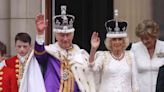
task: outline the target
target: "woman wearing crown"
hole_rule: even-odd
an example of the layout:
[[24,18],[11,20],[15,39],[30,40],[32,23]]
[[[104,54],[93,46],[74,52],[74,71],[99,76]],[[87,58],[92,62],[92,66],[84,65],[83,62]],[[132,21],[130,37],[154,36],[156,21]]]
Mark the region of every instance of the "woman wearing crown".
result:
[[99,81],[97,85],[99,84],[98,92],[139,92],[139,89],[136,76],[137,76],[137,71],[135,65],[135,61],[133,53],[129,51],[125,51],[125,49],[128,43],[127,39],[127,35],[126,31],[127,23],[123,21],[117,21],[116,19],[114,20],[110,20],[105,23],[106,28],[108,32],[107,31],[105,43],[106,47],[109,51],[96,51],[100,43],[100,38],[98,37],[98,33],[94,32],[91,39],[91,47],[90,60],[89,58],[90,63],[89,65],[93,72],[94,72],[97,74],[99,74],[99,78],[96,79],[99,80]]

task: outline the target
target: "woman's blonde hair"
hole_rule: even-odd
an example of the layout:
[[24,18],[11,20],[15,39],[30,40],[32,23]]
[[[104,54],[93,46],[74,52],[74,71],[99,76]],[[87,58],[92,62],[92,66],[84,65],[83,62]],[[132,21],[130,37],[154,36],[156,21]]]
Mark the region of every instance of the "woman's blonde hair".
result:
[[[105,47],[109,50],[111,50],[112,49],[110,41],[112,38],[106,37],[105,42],[104,40]],[[129,38],[127,37],[123,37],[124,42],[123,46],[124,44],[123,48],[124,50],[128,47],[129,43]]]
[[159,26],[155,21],[151,20],[145,20],[139,24],[138,25],[136,28],[136,33],[135,31],[136,35],[136,36],[140,37],[144,35],[144,34],[148,34],[153,37],[158,38],[159,36],[160,29]]

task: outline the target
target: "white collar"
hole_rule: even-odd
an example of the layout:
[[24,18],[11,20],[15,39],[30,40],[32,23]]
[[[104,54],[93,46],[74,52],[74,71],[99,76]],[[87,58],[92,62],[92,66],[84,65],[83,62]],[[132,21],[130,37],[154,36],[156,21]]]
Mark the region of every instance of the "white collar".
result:
[[17,56],[19,60],[22,64],[26,61],[29,55],[29,54],[24,55],[26,56],[22,56],[18,54],[17,55]]
[[73,44],[71,49],[68,50],[68,51],[65,49],[61,48],[58,44],[58,42],[54,43],[56,44],[51,44],[45,47],[46,51],[51,55],[55,57],[60,60],[62,59],[62,56],[67,57],[67,55],[70,56],[67,54],[71,54],[70,57],[67,58],[70,59],[75,58],[71,56],[75,56],[73,55],[76,54],[79,50],[80,52],[80,49],[77,45]]
[[0,69],[4,67],[5,66],[6,66],[5,60],[1,60],[3,61],[0,61]]

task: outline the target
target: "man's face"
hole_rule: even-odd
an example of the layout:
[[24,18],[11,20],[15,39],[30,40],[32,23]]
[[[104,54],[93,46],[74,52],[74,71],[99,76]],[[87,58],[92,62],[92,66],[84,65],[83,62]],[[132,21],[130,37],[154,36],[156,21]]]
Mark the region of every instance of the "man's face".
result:
[[29,51],[30,53],[31,45],[31,44],[27,42],[23,42],[19,40],[17,40],[15,44],[15,47],[17,54],[21,55],[19,56],[24,56],[28,54]]
[[72,33],[56,33],[56,40],[57,40],[60,47],[64,49],[70,48],[72,46],[72,42],[74,34],[75,33],[70,32]]

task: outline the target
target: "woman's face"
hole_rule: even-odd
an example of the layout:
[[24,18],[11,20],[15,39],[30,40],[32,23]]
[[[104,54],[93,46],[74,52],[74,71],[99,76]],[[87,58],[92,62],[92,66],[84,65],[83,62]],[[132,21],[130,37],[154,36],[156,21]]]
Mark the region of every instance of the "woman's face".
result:
[[124,38],[111,38],[110,42],[111,46],[111,49],[114,50],[123,50],[124,46]]
[[156,38],[148,34],[145,34],[140,37],[140,38],[143,44],[149,49],[150,48],[154,48],[156,42]]

